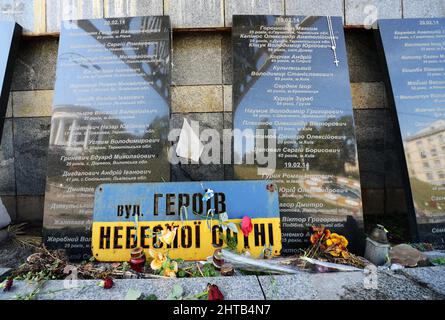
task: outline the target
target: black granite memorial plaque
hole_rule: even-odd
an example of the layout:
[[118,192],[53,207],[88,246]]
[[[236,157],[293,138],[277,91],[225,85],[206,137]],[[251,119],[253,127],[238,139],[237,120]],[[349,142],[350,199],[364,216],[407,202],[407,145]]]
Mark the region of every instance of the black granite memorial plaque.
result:
[[[363,223],[361,194],[349,77],[342,21],[340,17],[288,16],[233,16],[233,47],[234,61],[233,106],[235,179],[255,179],[268,178],[276,181],[279,188],[282,225],[283,254],[293,254],[299,248],[307,245],[309,226],[323,225],[346,236],[350,241],[349,249],[359,253],[363,247],[362,231]],[[275,170],[270,171],[272,158],[276,159]],[[250,129],[255,141],[249,140],[249,134]]]
[[379,29],[378,42],[382,49],[382,56],[387,67],[387,83],[393,114],[400,133],[400,156],[404,158],[403,165],[405,173],[405,184],[414,240],[433,243],[439,248],[445,249],[445,18],[430,19],[386,19],[378,21]]
[[22,31],[22,28],[14,22],[0,21],[0,144],[2,135],[4,120],[6,113],[9,97],[15,57],[17,52]]
[[70,21],[62,24],[59,48],[48,160],[44,221],[44,236],[47,247],[67,249],[73,259],[82,258],[91,254],[90,246],[94,191],[100,183],[131,183],[157,181],[170,181],[170,165],[167,158],[169,118],[170,112],[171,42],[171,30],[169,17],[161,16],[141,17]]

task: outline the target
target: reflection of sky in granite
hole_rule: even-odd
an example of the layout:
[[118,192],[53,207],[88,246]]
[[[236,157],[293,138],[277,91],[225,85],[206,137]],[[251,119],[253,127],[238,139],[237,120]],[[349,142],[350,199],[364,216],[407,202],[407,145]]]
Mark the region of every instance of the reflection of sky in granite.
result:
[[424,73],[402,73],[402,68],[445,67],[445,64],[426,64],[417,60],[402,60],[401,55],[405,56],[431,54],[445,54],[445,50],[430,52],[421,51],[421,47],[404,47],[405,42],[414,43],[424,43],[430,41],[424,39],[394,40],[394,31],[436,30],[440,29],[444,30],[445,26],[445,19],[435,19],[431,20],[437,20],[441,21],[441,26],[419,26],[418,21],[427,19],[385,19],[379,21],[379,27],[389,72],[392,88],[394,95],[400,128],[403,138],[413,135],[425,128],[438,119],[431,112],[416,113],[415,108],[426,108],[445,107],[445,103],[436,103],[431,99],[401,100],[399,96],[406,95],[427,95],[431,93],[443,93],[443,90],[412,90],[407,84],[408,81],[445,80],[445,76],[439,77],[429,77]]
[[12,37],[12,34],[14,30],[14,23],[8,22],[0,21],[0,37],[2,45],[0,45],[0,91],[3,86],[4,77],[7,65],[10,48],[10,41]]
[[[57,79],[63,78],[67,81],[57,81],[55,90],[54,101],[54,108],[75,105],[78,98],[81,96],[89,97],[94,96],[116,97],[121,96],[144,96],[143,105],[130,106],[126,104],[122,106],[116,106],[111,104],[107,107],[101,106],[96,106],[95,109],[106,110],[116,110],[116,108],[121,108],[126,110],[151,109],[156,109],[161,112],[150,114],[138,114],[135,118],[129,119],[124,118],[120,119],[124,124],[133,124],[142,123],[149,124],[156,118],[168,115],[169,111],[169,107],[167,101],[152,87],[147,87],[147,90],[131,91],[114,91],[100,92],[96,94],[90,92],[84,93],[74,93],[69,87],[70,84],[84,84],[88,83],[95,84],[98,82],[108,82],[107,79],[82,79],[78,80],[74,78],[88,70],[93,71],[114,69],[117,67],[121,70],[134,70],[122,61],[116,60],[111,64],[102,64],[98,61],[95,61],[95,57],[104,56],[115,57],[116,55],[111,51],[102,49],[98,52],[93,52],[86,49],[69,49],[70,43],[82,43],[82,45],[96,45],[100,42],[94,37],[82,37],[74,38],[67,35],[61,37],[59,51],[59,61],[67,62],[71,59],[78,57],[79,61],[78,66],[60,67],[57,68]],[[114,83],[120,81],[125,82],[142,81],[146,82],[147,79],[133,71],[131,76],[127,76],[120,78],[116,77],[112,79]],[[94,25],[97,30],[110,30],[110,27],[105,25],[103,20],[88,20]],[[140,29],[141,19],[133,19],[130,25],[130,29]],[[143,63],[141,72],[145,74],[151,75],[151,69],[147,63]],[[110,39],[105,42],[124,42],[128,39]],[[134,134],[145,134],[136,130],[127,129],[127,132]],[[123,50],[127,55],[132,54],[137,55],[138,53],[127,49]],[[141,38],[137,34],[135,37],[136,41],[147,41],[147,38]],[[62,30],[62,32],[74,32],[84,33],[84,30],[80,29],[78,31]],[[65,29],[66,24],[61,27]]]
[[34,1],[28,0],[21,0],[23,1],[15,0],[0,0],[0,20],[5,21],[15,21],[21,25],[25,30],[30,31],[34,31],[35,25],[35,13],[36,9],[35,6]]
[[[352,115],[352,104],[349,83],[349,77],[345,44],[341,18],[332,17],[332,21],[337,39],[337,57],[340,62],[338,68],[334,62],[334,56],[333,51],[329,48],[323,49],[315,48],[312,54],[312,63],[277,63],[276,66],[295,67],[304,67],[311,66],[312,70],[307,72],[312,72],[333,73],[333,77],[309,77],[310,81],[274,81],[274,77],[261,76],[249,90],[235,108],[234,121],[234,127],[241,129],[249,128],[255,130],[255,126],[244,125],[243,120],[256,121],[267,117],[256,118],[249,114],[244,112],[244,108],[264,108],[276,110],[290,108],[288,109],[337,110],[342,110],[343,114],[338,117],[343,116]],[[275,83],[282,84],[309,84],[313,86],[310,90],[318,91],[318,93],[284,94],[266,93],[266,89],[272,89]],[[315,97],[310,106],[306,107],[292,106],[277,106],[273,100],[275,96],[280,96],[287,97],[296,95],[303,97]],[[317,26],[319,31],[328,31],[327,18],[318,18],[313,26]],[[286,126],[286,129],[291,129],[295,136],[303,126]],[[306,119],[293,118],[287,118],[275,119],[273,120],[294,121],[301,121]],[[255,68],[258,72],[264,62],[264,59],[259,59]],[[260,71],[271,71],[275,63],[271,63],[267,68]],[[282,55],[302,54],[286,50]],[[311,121],[323,122],[328,119],[320,119],[312,118]],[[268,21],[272,26],[274,17],[269,17]],[[245,39],[237,39],[234,41],[249,41]],[[243,57],[242,52],[238,52],[239,57]],[[235,63],[242,64],[241,60]],[[278,130],[277,134],[284,133]],[[249,150],[242,150],[245,152],[249,152]],[[290,131],[286,131],[287,136]],[[241,150],[237,150],[238,154]],[[237,56],[235,53],[235,60]]]

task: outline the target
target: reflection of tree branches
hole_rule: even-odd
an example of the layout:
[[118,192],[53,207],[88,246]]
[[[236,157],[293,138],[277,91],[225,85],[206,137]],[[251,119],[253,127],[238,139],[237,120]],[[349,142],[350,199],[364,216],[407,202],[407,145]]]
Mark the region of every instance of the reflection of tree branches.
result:
[[[275,48],[266,47],[258,48],[249,46],[249,41],[237,41],[235,44],[235,49],[233,53],[235,64],[234,69],[236,73],[237,81],[234,81],[234,97],[238,100],[234,102],[236,107],[244,96],[260,77],[251,77],[250,75],[252,71],[256,71],[260,72],[268,69],[272,63],[270,59],[265,59],[264,63],[260,66],[257,65],[263,56],[268,57],[272,54],[281,55],[287,50],[279,50],[289,43],[293,41],[299,37],[300,33],[296,31],[293,38],[286,38],[279,47]],[[234,37],[239,36],[240,33],[244,33],[250,30],[254,30],[263,25],[268,25],[269,23],[266,16],[244,16],[244,25],[239,32]],[[298,24],[302,27],[312,26],[320,18],[313,16],[307,16]]]
[[[123,62],[136,71],[140,72],[145,81],[152,82],[153,89],[157,91],[162,98],[169,102],[170,92],[169,93],[170,81],[170,36],[171,28],[167,17],[157,16],[152,17],[130,18],[124,18],[125,24],[110,25],[107,31],[134,30],[131,25],[133,21],[141,20],[138,26],[141,30],[159,30],[159,33],[135,34],[131,34],[131,41],[152,41],[157,43],[153,46],[138,46],[134,53],[136,55],[145,55],[150,54],[150,50],[153,49],[156,56],[157,60],[165,61],[165,63],[151,62],[128,63],[127,59],[128,55],[123,48],[118,49],[114,48],[111,52],[122,59]],[[81,20],[77,22],[79,27],[89,33],[99,32],[105,30],[100,30],[89,20]],[[111,40],[107,39],[100,39],[94,38],[105,46]],[[100,27],[106,27],[105,24]]]

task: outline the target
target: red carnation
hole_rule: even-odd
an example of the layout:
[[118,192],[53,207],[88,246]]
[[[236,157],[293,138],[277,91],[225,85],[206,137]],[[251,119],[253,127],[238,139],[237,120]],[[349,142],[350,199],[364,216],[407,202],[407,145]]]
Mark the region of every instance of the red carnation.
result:
[[212,284],[208,284],[208,300],[224,300],[224,296],[219,289],[217,285]]
[[8,279],[6,282],[6,283],[3,290],[3,291],[7,292],[5,291],[10,291],[10,290],[13,285],[13,279]]
[[105,289],[111,289],[113,287],[114,283],[112,278],[111,277],[107,277],[102,281],[100,282],[99,286],[103,287]]

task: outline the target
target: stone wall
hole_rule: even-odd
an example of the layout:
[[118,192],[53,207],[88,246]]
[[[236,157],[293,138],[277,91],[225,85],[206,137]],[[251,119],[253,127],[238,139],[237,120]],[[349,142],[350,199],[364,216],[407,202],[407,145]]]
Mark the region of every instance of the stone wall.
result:
[[24,27],[27,33],[34,34],[57,33],[60,29],[60,20],[65,19],[84,19],[109,17],[145,15],[170,15],[173,27],[177,29],[203,28],[212,29],[227,28],[231,26],[233,14],[271,14],[304,15],[329,15],[342,16],[346,27],[367,27],[373,25],[377,18],[403,18],[445,16],[445,4],[443,0],[0,0],[0,19],[15,19]]
[[[183,117],[201,121],[201,127],[223,128],[231,126],[231,85],[232,81],[230,32],[231,14],[327,14],[344,16],[345,26],[362,26],[357,28],[345,28],[358,144],[359,159],[365,215],[405,213],[404,196],[399,157],[395,147],[396,136],[388,110],[381,67],[377,54],[372,31],[364,28],[375,21],[375,12],[381,17],[445,16],[445,1],[403,0],[380,1],[376,0],[251,0],[128,0],[129,6],[121,6],[128,1],[116,0],[68,0],[64,1],[48,0],[21,1],[15,0],[0,0],[0,19],[13,17],[24,24],[28,34],[22,42],[15,68],[11,94],[0,152],[0,196],[15,221],[27,221],[37,223],[42,222],[46,168],[46,158],[49,136],[51,108],[58,46],[57,32],[61,15],[60,3],[71,3],[79,6],[62,16],[70,18],[89,18],[106,16],[170,14],[175,31],[173,37],[173,74],[171,127],[180,127]],[[231,179],[231,166],[216,165],[209,168],[186,166],[172,168],[172,181]]]

